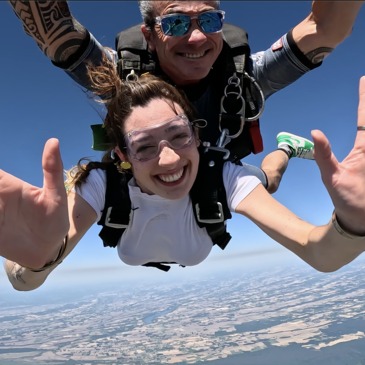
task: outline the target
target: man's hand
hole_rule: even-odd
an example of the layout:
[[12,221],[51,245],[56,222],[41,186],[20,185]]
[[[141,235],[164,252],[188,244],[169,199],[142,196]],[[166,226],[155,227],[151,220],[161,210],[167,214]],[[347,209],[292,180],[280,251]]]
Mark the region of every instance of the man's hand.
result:
[[299,48],[313,64],[321,62],[327,56],[343,41],[351,34],[356,18],[364,2],[363,0],[355,1],[330,1],[316,0],[312,2],[312,8],[310,13],[303,21],[293,28],[292,34],[294,40]]
[[331,150],[330,144],[325,135],[318,130],[312,131],[312,135],[315,145],[315,158],[320,169],[323,181],[331,197],[335,207],[336,215],[343,228],[350,232],[358,235],[365,236],[365,129],[365,75],[360,79],[359,92],[359,105],[358,110],[357,133],[353,148],[343,162],[339,163]]

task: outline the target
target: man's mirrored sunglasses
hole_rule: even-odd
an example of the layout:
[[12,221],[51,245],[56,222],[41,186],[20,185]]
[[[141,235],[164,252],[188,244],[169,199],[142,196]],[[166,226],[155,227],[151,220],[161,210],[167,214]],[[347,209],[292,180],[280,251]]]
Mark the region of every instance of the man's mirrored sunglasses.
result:
[[194,16],[190,16],[185,14],[178,13],[174,14],[170,14],[159,16],[155,18],[156,24],[160,26],[163,33],[168,36],[182,36],[188,33],[191,25],[192,19],[197,19],[197,23],[200,29],[205,33],[214,33],[219,32],[222,30],[225,12],[221,10],[210,10],[212,11],[207,11]]
[[194,138],[194,132],[192,126],[192,124],[185,115],[182,114],[155,126],[131,131],[125,135],[125,140],[127,148],[127,152],[130,157],[142,162],[153,159],[159,155],[162,144],[163,143],[173,150],[178,150],[190,146]]

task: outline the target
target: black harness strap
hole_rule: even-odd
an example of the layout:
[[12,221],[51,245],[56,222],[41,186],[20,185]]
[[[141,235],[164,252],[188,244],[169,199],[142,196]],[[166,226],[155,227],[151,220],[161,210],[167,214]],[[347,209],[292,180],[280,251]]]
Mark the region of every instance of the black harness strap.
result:
[[232,237],[226,230],[226,220],[231,218],[231,214],[227,204],[226,194],[223,181],[223,165],[224,163],[222,151],[211,149],[200,146],[200,158],[198,174],[190,193],[195,215],[197,222],[200,227],[205,227],[214,244],[216,244],[222,249],[224,249]]
[[144,72],[153,72],[157,66],[153,58],[153,54],[148,51],[148,46],[141,30],[141,24],[132,27],[118,33],[115,40],[115,44],[118,55],[118,65],[117,63],[118,72],[122,79],[125,80],[128,74],[133,70],[139,75]]
[[[171,266],[170,266],[165,263],[156,263],[150,262],[152,263],[147,263],[142,265],[142,266],[149,267],[153,267],[161,270],[167,272],[170,270]],[[169,264],[173,264],[175,263],[171,263]]]
[[125,172],[119,173],[115,165],[111,163],[106,169],[106,182],[105,203],[101,218],[96,224],[103,226],[99,234],[100,238],[102,239],[104,247],[116,247],[122,234],[129,224],[131,209],[131,201],[129,195],[128,182],[132,176],[132,174]]

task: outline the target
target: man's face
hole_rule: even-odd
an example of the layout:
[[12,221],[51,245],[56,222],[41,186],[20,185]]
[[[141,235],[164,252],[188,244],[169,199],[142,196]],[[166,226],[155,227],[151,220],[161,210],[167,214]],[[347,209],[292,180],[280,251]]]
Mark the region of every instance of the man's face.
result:
[[[199,27],[196,19],[192,19],[190,28],[186,34],[181,36],[169,36],[164,34],[159,25],[155,25],[154,29],[149,32],[144,28],[142,28],[149,45],[149,49],[156,52],[162,69],[176,85],[181,85],[194,84],[206,77],[221,51],[223,46],[222,32],[214,33],[204,33]],[[156,16],[161,16],[169,14],[181,13],[191,16],[196,16],[203,12],[215,9],[211,1],[155,1]]]

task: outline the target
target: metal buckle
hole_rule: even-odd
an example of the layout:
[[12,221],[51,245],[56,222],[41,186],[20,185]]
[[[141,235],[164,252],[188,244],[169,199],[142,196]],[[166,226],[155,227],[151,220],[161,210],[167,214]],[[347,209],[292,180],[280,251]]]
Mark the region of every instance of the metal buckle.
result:
[[[205,148],[207,150],[212,150],[224,153],[223,157],[223,160],[227,160],[228,159],[230,155],[230,151],[227,149],[223,147],[215,146],[211,146],[209,142],[202,142],[202,144]],[[215,165],[214,161],[211,161],[209,164],[211,167]]]
[[[240,110],[235,115],[241,115],[241,124],[239,132],[233,135],[230,135],[231,138],[235,138],[239,135],[243,128],[245,121],[250,122],[257,120],[260,117],[264,110],[265,104],[265,99],[263,91],[260,86],[255,79],[249,75],[245,70],[243,73],[243,77],[248,80],[251,84],[256,90],[257,95],[260,100],[260,104],[257,114],[251,117],[247,117],[245,111],[246,107],[245,100],[242,95],[242,88],[240,83],[241,81],[235,72],[228,80],[224,90],[224,93],[221,99],[221,111],[220,115],[225,114],[228,114],[224,107],[224,101],[229,97],[234,97],[238,100],[241,100],[242,105]],[[221,115],[220,117],[219,126],[221,128]]]
[[107,226],[113,228],[121,229],[125,229],[127,228],[129,224],[124,224],[110,223],[110,218],[111,212],[113,207],[109,207],[107,210],[105,221],[105,226]]
[[197,218],[198,221],[202,223],[207,223],[211,224],[224,222],[224,217],[222,204],[219,202],[217,202],[218,207],[219,211],[220,218],[216,219],[201,219],[200,216],[200,212],[199,203],[196,204],[195,207]]
[[[237,138],[242,132],[245,124],[245,120],[244,116],[241,115],[239,116],[240,120],[240,125],[238,131],[234,134],[227,134],[227,138],[228,137],[232,139]],[[222,113],[220,113],[219,118],[219,131],[222,132]],[[238,114],[237,114],[233,116],[238,116]]]

